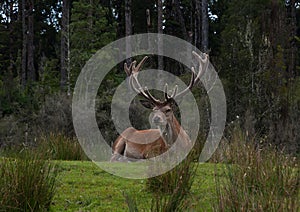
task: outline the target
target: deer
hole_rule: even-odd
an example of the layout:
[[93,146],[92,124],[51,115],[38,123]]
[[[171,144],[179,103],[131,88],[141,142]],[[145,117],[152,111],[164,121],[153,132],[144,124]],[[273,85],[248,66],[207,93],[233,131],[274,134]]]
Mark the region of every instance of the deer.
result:
[[130,127],[124,130],[115,141],[112,146],[112,153],[111,162],[120,161],[128,161],[153,158],[167,151],[176,141],[180,142],[180,147],[183,148],[189,147],[192,143],[188,135],[179,123],[174,114],[173,108],[175,104],[175,99],[181,99],[201,78],[208,68],[209,60],[208,54],[203,54],[204,58],[195,52],[192,52],[199,64],[198,73],[196,73],[194,67],[191,68],[192,75],[188,86],[182,91],[178,93],[178,87],[176,84],[169,96],[168,90],[168,84],[165,84],[164,91],[164,100],[159,100],[152,95],[147,87],[142,87],[138,80],[138,74],[142,66],[148,57],[146,55],[136,67],[136,61],[133,61],[129,66],[125,61],[124,66],[124,70],[129,78],[129,84],[132,90],[142,97],[141,104],[145,107],[152,110],[153,115],[151,119],[152,124],[157,127],[154,129],[138,130],[132,127]]

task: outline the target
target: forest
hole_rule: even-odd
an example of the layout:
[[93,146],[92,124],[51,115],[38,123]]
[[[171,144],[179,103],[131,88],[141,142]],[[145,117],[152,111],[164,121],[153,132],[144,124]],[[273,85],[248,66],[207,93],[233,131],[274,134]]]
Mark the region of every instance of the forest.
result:
[[[244,145],[253,145],[253,152],[244,153],[250,157],[257,150],[272,148],[284,155],[299,158],[300,146],[300,0],[294,0],[122,0],[1,0],[0,5],[0,152],[21,152],[25,149],[32,148],[45,151],[55,160],[87,160],[77,141],[72,119],[72,97],[77,78],[88,60],[99,50],[112,42],[127,36],[143,33],[157,33],[175,36],[188,42],[209,55],[209,59],[219,76],[225,90],[227,112],[226,125],[220,146],[226,149],[223,153],[217,152],[209,162],[215,163],[227,157],[233,163],[239,163],[238,158],[243,156],[244,152],[238,153],[238,146],[231,151],[236,151],[234,156],[227,152],[226,145],[238,141]],[[114,67],[106,76],[99,88],[96,103],[96,115],[98,126],[105,139],[111,145],[118,135],[111,117],[111,104],[115,90],[126,78],[123,62]],[[200,109],[201,125],[196,147],[198,154],[209,129],[210,115],[208,97],[200,82],[198,88],[192,90]],[[187,67],[169,58],[151,55],[145,66],[165,70],[179,77],[188,85],[191,74]],[[146,114],[150,113],[134,100],[130,107],[130,119],[133,126],[142,129],[150,128]],[[126,193],[124,196],[128,205],[135,205],[134,201]],[[297,193],[295,201],[280,209],[297,208],[294,204],[297,200]],[[147,188],[155,189],[155,181],[151,181]],[[299,169],[296,181],[290,188],[299,183]],[[270,207],[261,208],[257,205],[261,212]],[[240,206],[236,206],[235,210],[241,210]],[[227,204],[221,195],[220,200]],[[126,60],[132,61],[138,57]],[[0,198],[0,204],[5,200]]]
[[[1,146],[31,141],[41,133],[58,132],[74,137],[70,115],[70,107],[73,89],[77,78],[85,63],[95,52],[111,42],[128,35],[151,32],[172,35],[188,41],[202,51],[209,53],[210,59],[221,79],[225,90],[227,103],[227,123],[238,122],[241,128],[253,136],[260,137],[268,142],[289,152],[298,153],[300,136],[299,123],[300,114],[299,109],[300,98],[299,63],[300,3],[296,0],[249,0],[244,2],[232,0],[215,0],[209,1],[191,0],[155,1],[151,0],[143,1],[92,0],[64,1],[5,0],[1,2],[0,23],[0,88],[0,115],[1,119],[0,142]],[[108,77],[109,83],[100,87],[98,91],[108,97],[100,99],[99,112],[104,124],[109,122],[109,114],[100,113],[109,109],[110,99],[116,86],[126,76],[121,66],[114,69]],[[184,67],[164,59],[163,69],[180,76],[188,74]],[[154,68],[159,61],[155,58],[149,61]],[[105,129],[106,134],[112,134],[110,129]]]

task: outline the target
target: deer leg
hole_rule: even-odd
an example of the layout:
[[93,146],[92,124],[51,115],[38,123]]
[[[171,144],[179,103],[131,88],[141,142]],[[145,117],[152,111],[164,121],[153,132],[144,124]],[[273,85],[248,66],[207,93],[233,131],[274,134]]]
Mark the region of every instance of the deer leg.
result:
[[120,161],[119,160],[122,155],[124,155],[125,148],[126,144],[125,139],[123,139],[120,135],[119,137],[115,142],[113,145],[113,154],[110,161],[112,162],[116,161]]

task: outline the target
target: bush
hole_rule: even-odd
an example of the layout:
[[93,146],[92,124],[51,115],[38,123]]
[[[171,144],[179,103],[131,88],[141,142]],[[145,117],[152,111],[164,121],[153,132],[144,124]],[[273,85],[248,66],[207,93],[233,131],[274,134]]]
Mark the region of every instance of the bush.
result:
[[55,134],[62,133],[68,136],[75,136],[72,120],[72,110],[71,106],[72,102],[72,97],[62,93],[57,93],[46,97],[37,115],[35,126],[40,132],[45,133],[57,133]]
[[58,93],[47,96],[41,103],[40,110],[39,108],[33,109],[21,109],[24,107],[20,107],[20,110],[16,111],[13,114],[0,118],[0,148],[10,146],[15,146],[24,143],[29,146],[34,145],[36,139],[40,137],[40,134],[48,134],[53,133],[57,134],[62,133],[67,136],[71,137],[75,136],[75,134],[72,122],[71,97],[61,93]]
[[0,158],[0,211],[44,211],[49,210],[52,199],[54,195],[57,172],[56,166],[48,161],[43,159],[39,155],[27,152],[20,154],[23,156],[18,156],[14,158]]
[[231,142],[226,148],[223,161],[229,163],[226,172],[227,178],[225,182],[221,182],[216,178],[218,195],[218,202],[216,207],[218,211],[299,211],[299,187],[300,183],[299,172],[299,159],[285,155],[281,152],[276,151],[274,148],[270,147],[262,149],[254,145],[254,138],[247,141],[247,137],[239,128],[235,128],[231,137]]

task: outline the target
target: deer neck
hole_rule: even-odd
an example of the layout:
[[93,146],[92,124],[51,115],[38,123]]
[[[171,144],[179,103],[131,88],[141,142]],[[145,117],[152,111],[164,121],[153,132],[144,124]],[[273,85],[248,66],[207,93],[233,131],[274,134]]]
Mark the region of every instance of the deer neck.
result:
[[163,138],[168,145],[172,145],[176,141],[181,129],[181,127],[174,115],[173,115],[171,119],[163,129],[161,129],[161,133]]

